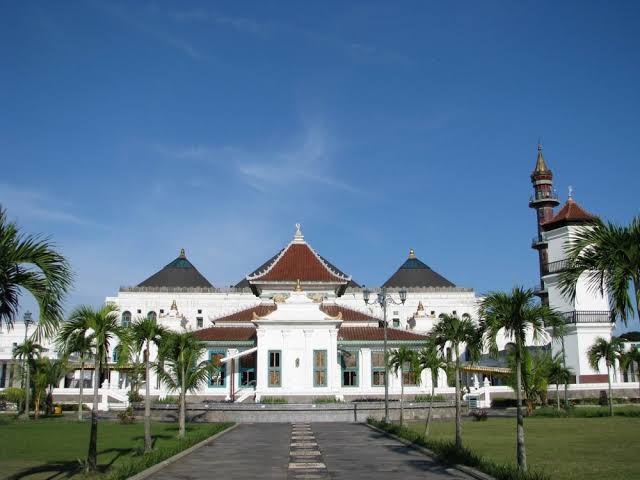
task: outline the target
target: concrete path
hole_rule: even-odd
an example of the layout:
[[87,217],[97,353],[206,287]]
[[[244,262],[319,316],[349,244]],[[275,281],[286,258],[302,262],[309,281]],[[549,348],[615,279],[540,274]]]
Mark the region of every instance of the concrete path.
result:
[[154,475],[153,480],[226,478],[236,480],[264,478],[289,480],[318,479],[383,479],[387,480],[413,478],[434,480],[471,478],[455,470],[446,469],[419,453],[360,424],[336,423],[288,424],[260,423],[256,424],[243,424],[218,439],[175,462]]

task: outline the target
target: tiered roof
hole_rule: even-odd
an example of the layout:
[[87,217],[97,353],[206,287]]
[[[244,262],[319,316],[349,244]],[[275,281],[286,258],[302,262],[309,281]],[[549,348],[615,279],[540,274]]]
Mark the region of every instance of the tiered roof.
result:
[[331,317],[337,317],[340,315],[341,320],[348,322],[378,322],[382,320],[366,313],[335,304],[321,304],[319,308],[322,312]]
[[545,230],[550,230],[572,224],[580,224],[589,223],[595,221],[597,217],[586,211],[570,196],[564,205],[556,214],[552,219],[542,224],[542,228]]
[[225,342],[247,342],[256,340],[256,329],[252,327],[221,327],[215,326],[195,331],[194,335],[197,339],[202,341]]
[[160,270],[139,284],[138,287],[169,288],[175,287],[202,288],[212,288],[213,286],[196,268],[186,257],[184,249],[181,249],[179,256]]
[[[384,329],[376,327],[340,327],[338,334],[338,341],[384,341]],[[387,328],[387,337],[388,341],[427,341],[427,336],[418,334],[404,330],[392,328]]]
[[421,288],[432,287],[455,287],[454,284],[433,270],[427,265],[417,258],[413,249],[411,249],[408,258],[400,267],[383,285],[385,287],[404,287],[408,288],[415,287]]

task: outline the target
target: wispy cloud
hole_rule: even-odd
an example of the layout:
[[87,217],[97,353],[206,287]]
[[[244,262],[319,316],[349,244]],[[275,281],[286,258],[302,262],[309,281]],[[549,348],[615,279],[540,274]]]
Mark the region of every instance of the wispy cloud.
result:
[[[107,228],[103,225],[77,215],[70,211],[71,207],[69,203],[54,197],[48,193],[27,188],[20,188],[4,184],[0,184],[0,199],[2,199],[2,204],[6,206],[12,215],[54,223],[63,224],[70,224],[88,227]],[[57,205],[64,208],[59,208],[51,207],[51,205]]]
[[259,151],[235,146],[196,145],[179,147],[156,144],[152,148],[164,157],[178,161],[198,161],[215,163],[229,167],[238,175],[244,183],[261,192],[269,192],[283,188],[299,188],[306,184],[316,184],[356,194],[364,194],[361,189],[339,178],[335,173],[336,162],[334,144],[324,128],[316,125],[305,130],[298,140],[292,144],[278,149],[264,150]]
[[96,2],[94,5],[105,13],[119,20],[128,26],[149,36],[185,54],[195,60],[202,60],[206,56],[190,42],[178,35],[165,29],[158,27],[156,22],[146,16],[145,12],[135,12],[130,9],[126,9],[113,3]]

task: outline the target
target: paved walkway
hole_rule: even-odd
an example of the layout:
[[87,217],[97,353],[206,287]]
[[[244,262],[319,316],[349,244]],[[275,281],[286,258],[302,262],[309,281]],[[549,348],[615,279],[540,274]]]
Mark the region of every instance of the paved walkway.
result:
[[465,474],[441,466],[419,453],[394,440],[388,438],[361,424],[336,423],[290,424],[259,423],[241,425],[212,443],[197,450],[163,469],[153,476],[154,480],[183,479],[209,479],[214,477],[238,480],[263,478],[288,480],[319,479],[383,479],[387,480],[413,478],[435,480],[470,479]]

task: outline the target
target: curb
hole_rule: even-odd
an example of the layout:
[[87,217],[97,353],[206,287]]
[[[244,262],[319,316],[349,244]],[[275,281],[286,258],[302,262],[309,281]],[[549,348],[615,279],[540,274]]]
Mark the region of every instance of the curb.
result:
[[235,423],[235,424],[224,430],[180,452],[175,455],[164,460],[128,478],[128,480],[143,480],[155,474],[160,470],[182,458],[196,450],[212,442],[221,436],[231,431],[240,425],[239,423]]
[[[418,451],[424,455],[431,457],[435,459],[437,455],[433,451],[425,447],[423,447],[403,438],[385,431],[366,422],[365,425],[374,430],[405,445]],[[495,478],[476,469],[463,465],[457,464],[452,467],[478,480],[496,480]]]

